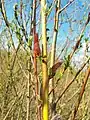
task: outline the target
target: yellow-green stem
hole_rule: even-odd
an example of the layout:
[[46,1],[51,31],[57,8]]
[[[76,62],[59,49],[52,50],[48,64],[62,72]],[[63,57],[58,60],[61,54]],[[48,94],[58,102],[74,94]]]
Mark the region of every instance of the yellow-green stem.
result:
[[42,21],[41,19],[42,23],[42,67],[43,79],[42,83],[43,81],[43,99],[42,97],[43,101],[43,106],[42,110],[43,116],[43,120],[48,120],[49,119],[48,114],[48,79],[47,64],[47,47],[46,32],[46,10],[45,12],[46,8],[45,5],[46,7],[46,0],[41,0],[41,17]]

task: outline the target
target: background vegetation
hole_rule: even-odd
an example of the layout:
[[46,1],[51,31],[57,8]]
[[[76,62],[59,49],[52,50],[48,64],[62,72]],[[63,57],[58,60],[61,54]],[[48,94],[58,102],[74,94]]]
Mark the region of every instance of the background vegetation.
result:
[[0,0],[0,120],[59,120],[55,118],[57,117],[63,120],[90,120],[90,76],[89,78],[90,72],[90,22],[90,1],[88,0],[16,0]]

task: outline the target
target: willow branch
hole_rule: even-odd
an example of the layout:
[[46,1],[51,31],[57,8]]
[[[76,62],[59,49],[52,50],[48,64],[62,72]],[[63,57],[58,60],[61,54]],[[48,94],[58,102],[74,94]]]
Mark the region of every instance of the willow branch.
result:
[[69,5],[75,1],[76,0],[69,0],[69,1],[64,7],[59,10],[58,9],[58,14],[59,14],[66,9]]
[[10,29],[10,24],[7,18],[6,12],[4,4],[4,0],[0,0],[0,6],[2,15],[4,19],[4,21],[8,29],[8,31],[10,35],[10,39],[11,39],[14,50],[15,50],[14,41],[13,43],[12,35]]
[[79,106],[83,96],[87,82],[90,74],[90,66],[87,71],[84,79],[83,84],[81,88],[78,100],[74,110],[73,116],[71,120],[75,120],[75,117],[77,113]]
[[43,93],[42,99],[43,101],[42,111],[43,115],[43,120],[49,120],[49,115],[48,108],[49,110],[48,101],[48,77],[47,62],[47,41],[46,36],[47,38],[46,33],[46,13],[44,9],[45,9],[46,4],[46,0],[41,0],[41,17],[42,31],[42,75],[43,73],[42,78],[43,78],[42,82],[43,90],[42,89]]
[[[68,59],[69,57],[68,61],[69,59],[69,63],[72,58],[77,49],[78,49],[83,36],[83,34],[90,20],[90,14],[89,12],[87,20],[84,25],[79,36],[75,45],[72,52],[68,55]],[[64,73],[67,69],[69,67],[66,67],[63,72],[63,75]]]
[[71,80],[62,92],[61,94],[57,99],[55,103],[57,104],[58,103],[60,99],[67,90],[71,84],[75,81],[77,77],[86,65],[89,61],[90,60],[90,56],[88,59],[82,66],[78,71],[73,79],[74,80]]

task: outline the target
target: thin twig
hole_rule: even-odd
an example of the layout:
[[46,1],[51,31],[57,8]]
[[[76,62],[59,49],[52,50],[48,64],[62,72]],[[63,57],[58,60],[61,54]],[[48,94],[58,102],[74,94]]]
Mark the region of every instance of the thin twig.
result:
[[57,99],[55,103],[57,104],[60,99],[69,87],[75,80],[80,73],[89,61],[90,60],[90,56],[88,59],[82,66],[78,71],[73,79],[73,80],[70,81],[66,87],[61,94]]
[[14,102],[13,102],[8,111],[3,119],[4,120],[6,120],[8,116],[10,113],[10,112],[15,104],[17,103],[15,102],[23,96],[21,94],[19,98],[15,98]]
[[59,14],[64,10],[72,3],[75,1],[73,0],[69,0],[69,1],[64,7],[59,10],[58,9],[58,14]]
[[73,111],[73,116],[71,120],[75,120],[75,117],[77,113],[79,106],[83,96],[87,82],[90,74],[90,66],[87,70],[83,83],[82,88],[81,88],[78,100],[75,106],[74,113]]

